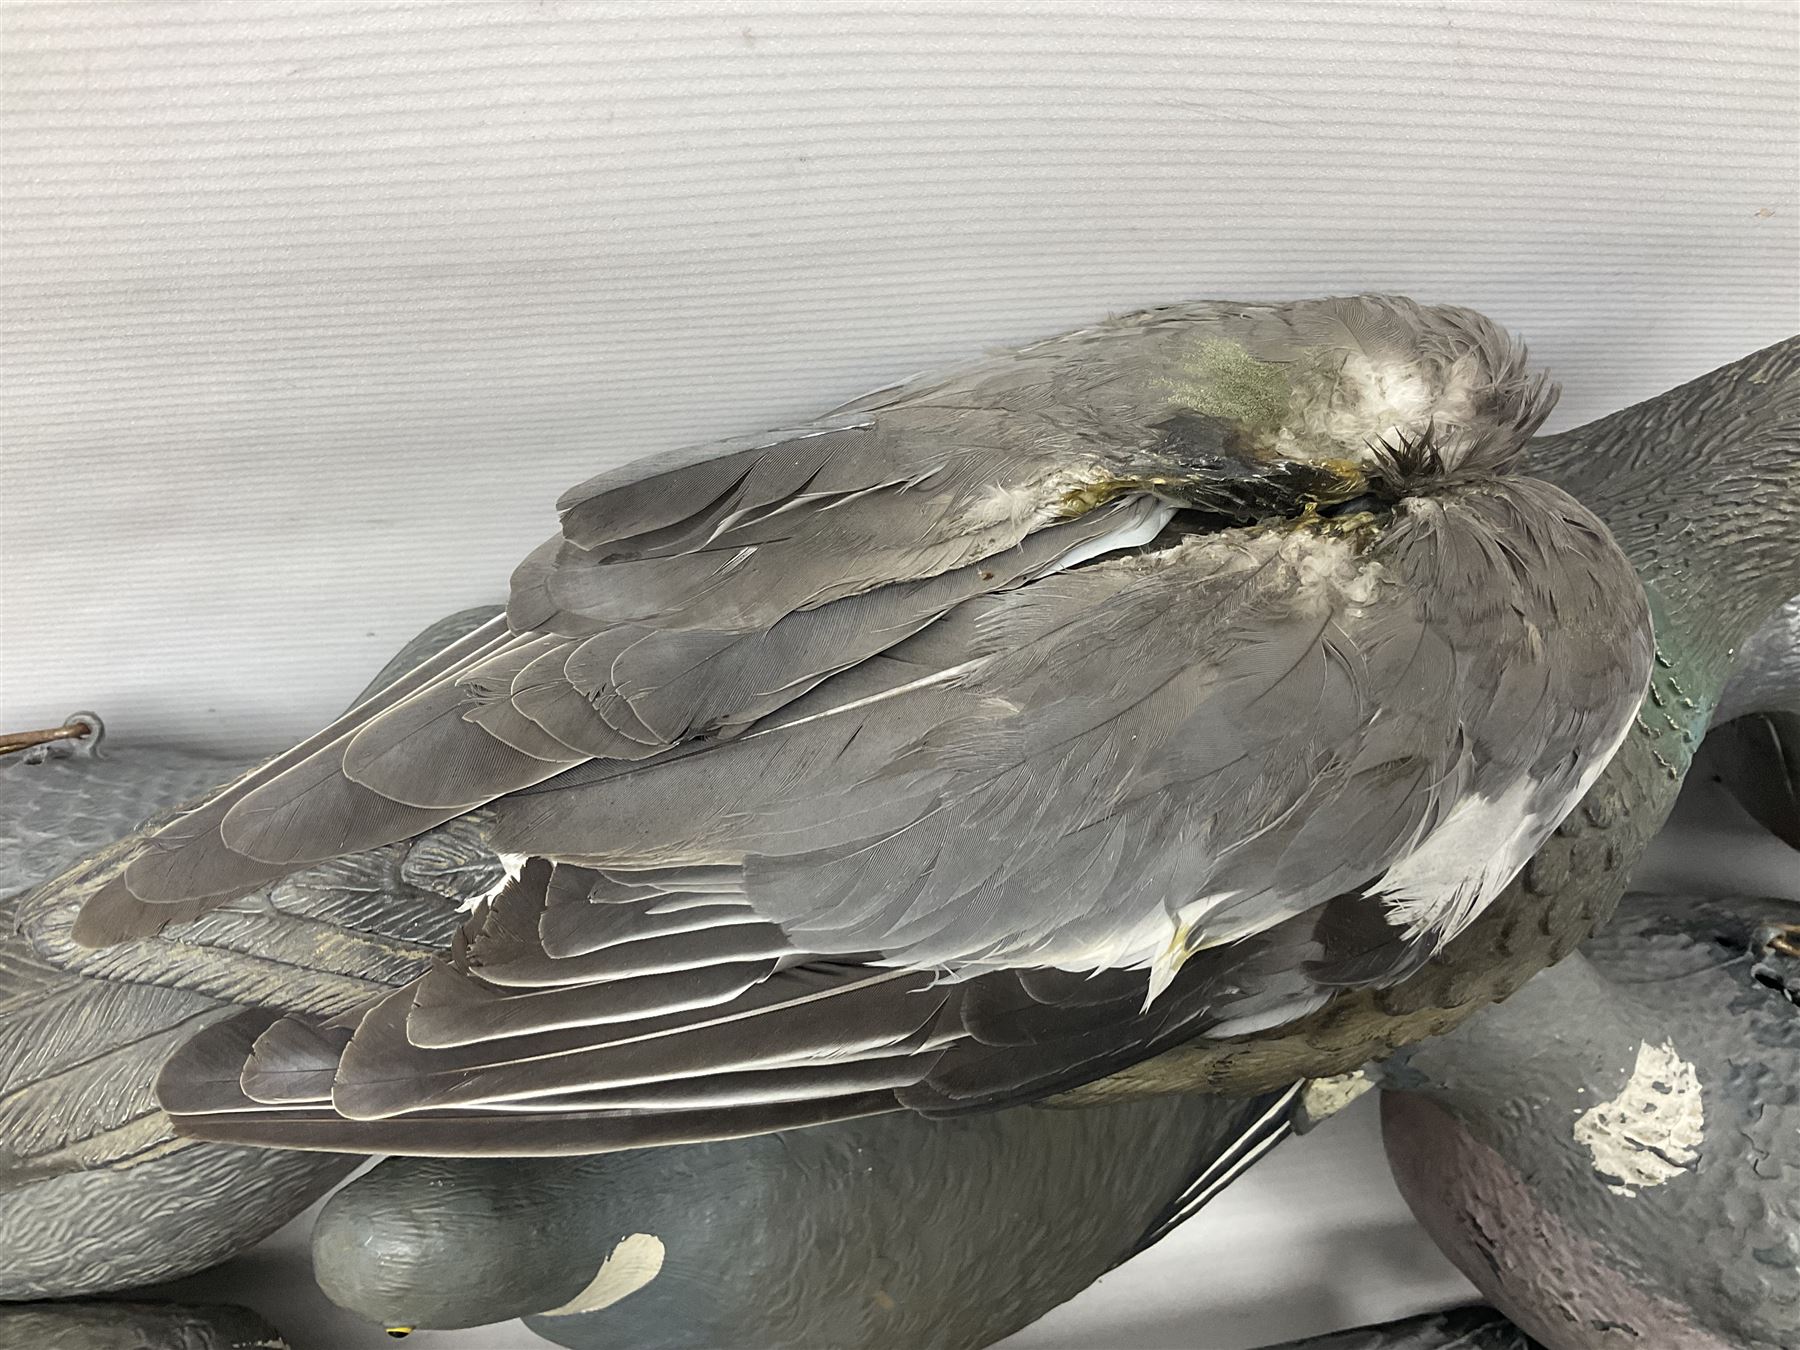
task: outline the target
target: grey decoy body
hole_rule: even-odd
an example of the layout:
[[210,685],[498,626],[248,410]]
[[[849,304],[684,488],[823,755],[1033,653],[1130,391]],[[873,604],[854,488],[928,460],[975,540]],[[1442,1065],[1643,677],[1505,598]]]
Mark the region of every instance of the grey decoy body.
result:
[[1794,599],[1745,646],[1738,671],[1724,695],[1703,753],[1706,772],[1712,773],[1761,824],[1792,847],[1800,848],[1800,597]]
[[[746,1244],[787,1275],[782,1316],[809,1326],[802,1343],[830,1344],[844,1292],[862,1287],[838,1264],[820,1270],[821,1253],[896,1247],[919,1252],[923,1269],[941,1262],[991,1274],[995,1290],[1016,1277],[999,1210],[968,1212],[954,1228],[913,1229],[903,1214],[872,1234],[831,1203],[835,1224],[754,1226],[763,1190],[710,1196],[703,1223],[668,1216],[657,1198],[665,1186],[686,1189],[688,1149],[672,1149],[552,1166],[504,1159],[385,1162],[333,1198],[314,1237],[321,1282],[334,1299],[378,1324],[435,1326],[511,1317],[538,1301],[539,1312],[591,1277],[622,1235],[665,1223],[695,1269],[728,1269]],[[1672,806],[1690,750],[1723,686],[1741,635],[1773,610],[1792,583],[1794,559],[1763,572],[1739,567],[1733,553],[1739,522],[1728,522],[1713,548],[1704,532],[1693,533],[1682,559],[1644,548],[1645,574],[1657,587],[1663,672],[1631,736],[1581,811],[1548,842],[1518,887],[1531,921],[1478,922],[1473,932],[1504,952],[1512,946],[1563,950],[1610,914],[1629,870]],[[1800,340],[1744,359],[1616,417],[1538,444],[1543,472],[1606,480],[1606,519],[1632,539],[1638,514],[1660,519],[1666,481],[1690,492],[1683,509],[1702,521],[1726,520],[1750,498],[1792,483],[1800,428]],[[649,1288],[587,1315],[532,1323],[570,1345],[691,1344],[721,1323],[761,1329],[767,1290],[753,1287],[734,1311],[718,1283],[692,1304],[706,1312],[692,1321],[661,1302],[647,1315]],[[1470,956],[1413,1004],[1368,1002],[1361,1013],[1367,1025],[1334,1032],[1326,1021],[1293,1051],[1236,1049],[1237,1065],[1282,1086],[1275,1070],[1362,1042],[1381,1016],[1411,1019],[1415,1027],[1444,1026],[1463,1000],[1483,1001],[1505,985]],[[517,1174],[567,1208],[596,1214],[597,1246],[532,1242],[522,1219],[494,1203]],[[737,1148],[788,1163],[779,1189],[794,1196],[846,1183],[811,1168],[838,1125],[781,1137],[813,1145],[780,1155],[760,1143],[708,1145],[708,1169]],[[959,1129],[1006,1131],[1008,1157],[1024,1178],[1045,1175],[1035,1159],[1036,1130],[1049,1140],[1065,1113],[1027,1109],[962,1121]],[[1220,1063],[1221,1048],[1211,1044],[1165,1057],[1111,1084],[1124,1096],[1164,1092]],[[1068,1242],[1071,1277],[1059,1285],[1034,1264],[1044,1302],[1018,1311],[1026,1322],[1085,1284],[1096,1258],[1068,1235],[1095,1221],[1095,1213],[1072,1205],[1052,1227]],[[939,1300],[936,1344],[975,1347],[996,1329],[985,1308]],[[462,1272],[516,1269],[533,1269],[532,1299],[471,1300],[459,1286]],[[922,1212],[937,1213],[935,1197],[976,1187],[946,1158],[906,1181]],[[1143,1116],[1110,1116],[1108,1158],[1156,1156]],[[1224,1160],[1256,1157],[1280,1134],[1266,1123],[1240,1140],[1223,1131],[1198,1141]],[[1141,1204],[1128,1170],[1117,1178],[1119,1204]],[[723,1212],[731,1242],[709,1246],[708,1233]],[[1023,1179],[1015,1184],[1024,1204],[1046,1200]],[[380,1265],[358,1259],[363,1241],[385,1254]],[[753,1245],[736,1240],[745,1223],[759,1234]],[[1145,1185],[1156,1191],[1166,1180],[1147,1169]],[[1105,1265],[1131,1254],[1129,1245],[1099,1260]],[[427,1237],[414,1213],[433,1215]],[[808,1306],[830,1311],[804,1323]]]
[[1782,951],[1778,935],[1792,931],[1796,908],[1786,900],[1682,898],[1630,896],[1610,925],[1573,958],[1533,980],[1512,999],[1440,1040],[1409,1048],[1383,1068],[1384,1078],[1405,1088],[1382,1095],[1384,1134],[1395,1175],[1412,1209],[1440,1246],[1493,1304],[1551,1350],[1790,1350],[1800,1343],[1800,956]]
[[288,1342],[260,1314],[236,1305],[192,1305],[114,1301],[0,1304],[0,1346],[12,1350],[288,1350]]
[[[374,871],[340,875],[338,887],[290,885],[260,904],[222,913],[181,935],[88,967],[91,978],[58,967],[54,940],[40,952],[14,921],[19,894],[81,857],[102,852],[144,820],[195,796],[245,766],[171,747],[118,746],[116,736],[100,758],[84,752],[31,762],[23,754],[0,758],[0,1156],[0,1299],[63,1297],[131,1288],[204,1270],[261,1240],[324,1193],[355,1165],[355,1159],[199,1143],[177,1136],[153,1097],[154,1078],[164,1059],[184,1038],[256,1001],[282,1008],[349,1006],[418,972],[427,956],[444,948],[458,920],[455,900]],[[395,659],[405,669],[476,621],[461,614],[429,629]]]
[[173,749],[151,752],[111,749],[102,760],[84,755],[29,764],[19,755],[0,760],[0,1012],[0,1299],[40,1298],[117,1290],[176,1277],[210,1266],[264,1238],[348,1173],[353,1161],[180,1141],[153,1099],[153,1080],[162,1060],[193,1028],[232,1015],[234,1005],[203,992],[78,977],[45,962],[12,926],[16,895],[75,859],[126,834],[147,816],[187,799],[240,767],[229,761]]
[[1542,1350],[1539,1346],[1497,1311],[1483,1307],[1467,1307],[1266,1347],[1266,1350]]
[[1787,713],[1800,715],[1800,596],[1794,596],[1743,645],[1735,661],[1733,675],[1724,692],[1714,716],[1715,727],[1750,714]]
[[[1602,524],[1564,492],[1512,470],[1551,397],[1511,339],[1473,312],[1359,297],[1281,305],[1195,304],[1127,316],[872,396],[797,432],[687,451],[614,470],[564,494],[562,531],[515,572],[506,625],[481,630],[192,812],[50,886],[47,902],[75,908],[73,943],[106,952],[362,852],[476,839],[510,867],[455,954],[405,990],[338,1017],[249,1015],[199,1033],[164,1069],[161,1098],[185,1132],[220,1140],[384,1152],[542,1154],[725,1137],[899,1109],[943,1115],[1042,1098],[1199,1036],[1249,1043],[1408,980],[1492,905],[1626,736],[1652,666],[1644,590]],[[1514,980],[1548,953],[1509,943]]]
[[1266,1106],[1190,1094],[1065,1113],[1018,1109],[936,1123],[897,1113],[739,1140],[566,1159],[389,1159],[336,1194],[320,1214],[313,1237],[315,1275],[329,1298],[390,1328],[474,1326],[522,1315],[537,1334],[565,1347],[710,1350],[720,1347],[830,1346],[837,1350],[988,1344],[1035,1320],[1097,1279],[1144,1239],[1230,1146],[1249,1135]]

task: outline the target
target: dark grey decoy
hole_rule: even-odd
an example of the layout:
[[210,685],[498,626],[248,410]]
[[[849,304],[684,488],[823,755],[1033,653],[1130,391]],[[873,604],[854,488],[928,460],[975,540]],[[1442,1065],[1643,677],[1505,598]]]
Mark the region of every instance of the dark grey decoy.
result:
[[[1638,724],[1581,811],[1544,847],[1518,890],[1541,907],[1529,926],[1479,923],[1470,931],[1504,953],[1510,944],[1569,945],[1612,911],[1627,874],[1672,805],[1690,748],[1725,682],[1736,645],[1783,597],[1780,569],[1744,570],[1737,565],[1742,494],[1792,481],[1800,431],[1800,339],[1742,360],[1620,415],[1536,445],[1543,473],[1579,473],[1606,482],[1606,515],[1614,530],[1636,541],[1662,607],[1663,672]],[[676,1149],[550,1165],[504,1159],[385,1163],[335,1196],[314,1239],[322,1284],[335,1299],[378,1324],[432,1326],[509,1318],[553,1292],[534,1290],[530,1299],[491,1299],[452,1287],[465,1262],[488,1270],[496,1231],[515,1221],[491,1209],[519,1177],[616,1227],[593,1248],[521,1243],[504,1260],[542,1268],[555,1296],[598,1266],[622,1235],[662,1220],[659,1191],[686,1186],[688,1149]],[[756,1243],[709,1246],[698,1224],[682,1230],[695,1265],[727,1269],[748,1244],[785,1269],[783,1318],[838,1306],[835,1284],[812,1277],[819,1252],[842,1252],[867,1240],[822,1221],[767,1227]],[[759,1328],[767,1314],[761,1289],[734,1311],[714,1296],[700,1326],[661,1304],[656,1318],[640,1313],[648,1289],[603,1311],[535,1325],[560,1337],[629,1343],[655,1329],[647,1344],[689,1345],[719,1322]],[[883,1236],[908,1250],[938,1242],[959,1268],[992,1273],[991,1287],[1007,1288],[1013,1261],[995,1228],[973,1213],[955,1227],[916,1231],[896,1219]],[[1206,1183],[1173,1200],[1147,1238],[1190,1210],[1222,1179],[1268,1150],[1289,1122],[1279,1113],[1238,1138],[1223,1130],[1198,1138],[1197,1170],[1210,1157],[1218,1163]],[[1368,1016],[1412,1017],[1424,1027],[1461,999],[1485,1001],[1496,985],[1472,955],[1456,980],[1411,1007],[1370,1005]],[[848,1179],[810,1171],[811,1150],[772,1156],[765,1143],[707,1146],[706,1158],[730,1157],[733,1147],[788,1160],[785,1194],[855,1193],[876,1174],[861,1171]],[[1031,1131],[1060,1129],[1060,1113],[1027,1109],[967,1120],[963,1128],[1006,1130],[1008,1164],[1037,1177]],[[1663,483],[1685,490],[1684,511],[1718,532],[1683,535],[1688,551],[1673,559],[1635,522],[1661,520]],[[939,1344],[975,1347],[993,1329],[984,1310],[945,1301],[938,1308]],[[1221,1052],[1211,1047],[1143,1068],[1133,1091],[1167,1091],[1189,1071],[1200,1079]],[[944,1158],[931,1171],[907,1175],[922,1213],[971,1184]],[[736,1191],[711,1197],[708,1216],[728,1212],[733,1235],[754,1224],[762,1191],[751,1190],[738,1211]],[[1120,1114],[1106,1157],[1155,1157],[1159,1151],[1133,1130],[1138,1117]],[[1358,1043],[1367,1029],[1249,1063],[1269,1073],[1341,1042]],[[1069,1293],[1086,1280],[1088,1254],[1072,1244]],[[357,1240],[385,1254],[382,1268],[358,1268]],[[819,1314],[806,1341],[828,1341],[836,1315]],[[1143,1195],[1122,1176],[1116,1203],[1139,1205]],[[1054,1267],[1057,1246],[1037,1245],[1032,1259]],[[1692,715],[1681,729],[1670,728],[1665,709]],[[427,1242],[412,1213],[433,1214]],[[1034,1206],[1044,1200],[1020,1181],[1017,1188]],[[1152,1189],[1165,1185],[1161,1173],[1144,1172]],[[1071,1213],[1064,1230],[1093,1218]]]
[[1800,600],[1798,596],[1745,646],[1739,671],[1725,693],[1703,752],[1704,769],[1724,785],[1757,821],[1792,847],[1800,848]]
[[1735,660],[1734,671],[1714,715],[1714,726],[1730,722],[1747,714],[1777,712],[1800,713],[1800,595],[1785,603],[1772,618],[1743,644]]
[[[273,1007],[349,1006],[416,973],[449,939],[458,919],[454,899],[389,883],[378,873],[343,875],[337,888],[289,886],[260,905],[220,914],[180,936],[85,964],[91,979],[53,965],[14,924],[17,895],[83,856],[103,851],[146,819],[248,766],[171,747],[119,746],[114,739],[96,759],[86,743],[72,756],[52,747],[0,758],[0,1081],[0,1299],[45,1298],[121,1290],[191,1274],[260,1241],[346,1176],[357,1160],[205,1144],[177,1137],[153,1098],[154,1077],[169,1052],[196,1029],[232,1016],[243,1003],[267,999]],[[422,635],[395,659],[407,667],[473,622],[455,615]],[[365,912],[385,895],[391,903],[380,915]]]
[[0,1345],[11,1350],[288,1350],[288,1342],[260,1314],[236,1305],[193,1305],[115,1301],[0,1304]]
[[[1465,1307],[1267,1347],[1266,1350],[1542,1350],[1538,1345],[1496,1310],[1482,1307]],[[1653,1350],[1648,1345],[1639,1350]]]
[[1574,957],[1533,980],[1515,997],[1443,1038],[1407,1049],[1385,1066],[1382,1111],[1389,1156],[1402,1192],[1428,1232],[1492,1303],[1551,1350],[1793,1350],[1800,1338],[1800,953],[1782,949],[1797,915],[1791,901],[1629,896],[1612,923]]
[[1028,1324],[1084,1288],[1138,1246],[1180,1203],[1230,1179],[1238,1141],[1255,1140],[1285,1105],[1189,1095],[1065,1113],[1019,1109],[934,1123],[897,1113],[747,1139],[565,1159],[390,1159],[331,1197],[312,1236],[315,1274],[329,1298],[391,1331],[480,1325],[521,1316],[541,1336],[567,1347],[699,1350],[728,1346],[830,1346],[837,1350],[986,1345]]
[[407,989],[340,1018],[249,1016],[199,1034],[164,1070],[161,1098],[186,1132],[219,1140],[383,1152],[547,1154],[725,1137],[905,1108],[939,1116],[1035,1099],[1141,1061],[1194,1036],[1259,1038],[1360,990],[1391,989],[1486,912],[1625,737],[1651,670],[1650,618],[1641,585],[1603,525],[1568,495],[1513,468],[1553,396],[1518,344],[1473,311],[1359,297],[1278,305],[1196,304],[1134,314],[866,398],[801,431],[691,450],[607,472],[563,496],[561,532],[516,571],[508,615],[121,856],[67,877],[50,894],[81,904],[75,940],[104,948],[358,852],[473,831],[515,874],[471,924],[465,949]]

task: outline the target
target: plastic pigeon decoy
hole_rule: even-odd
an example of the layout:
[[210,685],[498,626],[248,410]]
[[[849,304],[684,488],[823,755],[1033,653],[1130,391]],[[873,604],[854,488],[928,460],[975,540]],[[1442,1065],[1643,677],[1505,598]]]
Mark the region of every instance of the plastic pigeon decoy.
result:
[[1754,713],[1786,712],[1800,714],[1800,596],[1792,597],[1767,623],[1741,645],[1733,673],[1714,714],[1715,727]]
[[[357,1160],[202,1143],[178,1137],[154,1099],[154,1079],[166,1056],[196,1029],[235,1015],[243,1003],[324,1012],[346,1009],[417,975],[448,943],[459,922],[456,874],[420,859],[367,856],[330,874],[317,873],[156,941],[81,953],[66,938],[72,911],[29,906],[19,914],[20,894],[86,854],[100,856],[143,821],[249,766],[177,748],[108,744],[97,757],[100,723],[91,717],[65,723],[87,735],[46,740],[0,759],[0,1083],[0,1299],[48,1298],[115,1291],[180,1277],[226,1260],[279,1228],[348,1173]],[[395,659],[402,672],[478,621],[459,614],[425,631]],[[73,953],[90,959],[75,971],[59,964]]]
[[1543,1350],[1501,1314],[1489,1308],[1470,1306],[1267,1347],[1266,1350]]
[[[0,1083],[0,1299],[50,1298],[118,1290],[190,1274],[256,1243],[297,1214],[350,1171],[354,1160],[273,1152],[177,1139],[154,1099],[153,1084],[162,1060],[196,1027],[234,1013],[231,1003],[195,991],[81,977],[49,964],[13,926],[18,893],[128,832],[156,810],[181,803],[244,765],[169,747],[154,753],[114,748],[97,760],[92,733],[72,755],[51,754],[34,764],[23,753],[0,758]],[[0,1310],[0,1344],[30,1346],[65,1343],[12,1334],[24,1313]],[[68,1345],[116,1343],[77,1339],[68,1331]]]
[[288,1342],[265,1320],[252,1310],[234,1305],[192,1305],[115,1301],[0,1304],[0,1345],[27,1350],[288,1350]]
[[522,1317],[538,1335],[566,1347],[698,1350],[702,1347],[822,1346],[840,1350],[985,1346],[1025,1326],[1091,1284],[1179,1211],[1224,1184],[1286,1109],[1291,1094],[1253,1102],[1189,1093],[1072,1112],[1021,1108],[936,1122],[900,1112],[743,1139],[570,1158],[394,1158],[347,1185],[326,1203],[313,1230],[316,1281],[332,1301],[399,1336],[417,1328],[473,1327]]
[[1800,950],[1788,946],[1796,912],[1790,900],[1636,895],[1578,956],[1534,978],[1519,994],[1440,1039],[1407,1049],[1382,1072],[1397,1088],[1382,1094],[1384,1134],[1397,1181],[1415,1216],[1488,1299],[1550,1350],[1611,1350],[1651,1346],[1701,1350],[1789,1350],[1800,1343],[1800,1074]]
[[1350,991],[1398,984],[1483,913],[1594,780],[1629,729],[1651,670],[1650,621],[1641,584],[1601,522],[1564,492],[1514,470],[1552,395],[1515,342],[1474,312],[1360,297],[1283,305],[1200,304],[1137,314],[874,395],[800,431],[666,456],[603,474],[563,496],[561,532],[516,571],[507,614],[103,866],[80,868],[51,891],[82,904],[73,935],[91,947],[132,940],[343,856],[465,828],[515,869],[473,921],[454,960],[352,1014],[317,1020],[253,1013],[199,1034],[164,1069],[161,1100],[189,1134],[244,1143],[408,1153],[573,1153],[754,1133],[899,1109],[942,1115],[1032,1100],[1133,1065],[1194,1036],[1251,1036],[1296,1022]]
[[1800,848],[1800,597],[1796,597],[1744,647],[1739,670],[1721,701],[1705,749],[1706,767],[1757,821],[1792,847]]

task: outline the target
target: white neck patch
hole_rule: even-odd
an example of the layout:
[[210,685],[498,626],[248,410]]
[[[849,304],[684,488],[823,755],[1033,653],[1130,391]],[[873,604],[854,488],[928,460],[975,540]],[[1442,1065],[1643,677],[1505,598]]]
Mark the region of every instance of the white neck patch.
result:
[[661,1271],[666,1253],[664,1243],[652,1234],[634,1233],[622,1239],[605,1258],[590,1283],[572,1300],[539,1316],[565,1316],[596,1311],[607,1307],[649,1284]]
[[1704,1137],[1703,1095],[1694,1067],[1679,1056],[1671,1042],[1656,1046],[1640,1043],[1632,1074],[1617,1096],[1582,1113],[1574,1123],[1574,1140],[1590,1152],[1596,1172],[1608,1180],[1608,1190],[1629,1198],[1640,1189],[1661,1185],[1687,1172],[1697,1162]]

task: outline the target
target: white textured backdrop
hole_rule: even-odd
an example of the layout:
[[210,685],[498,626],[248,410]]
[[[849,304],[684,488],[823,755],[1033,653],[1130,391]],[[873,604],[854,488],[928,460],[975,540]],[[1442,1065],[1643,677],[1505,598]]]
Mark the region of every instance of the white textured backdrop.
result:
[[[630,455],[804,416],[899,375],[1140,305],[1207,296],[1278,297],[1381,288],[1478,306],[1523,332],[1567,384],[1560,426],[1646,396],[1800,328],[1800,8],[1774,4],[895,5],[260,4],[0,6],[0,623],[0,731],[93,706],[129,736],[262,749],[322,722],[413,630],[447,610],[501,598],[510,565],[551,530],[556,491]],[[1367,1111],[1260,1170],[1201,1222],[1021,1338],[1021,1345],[1244,1346],[1455,1296],[1458,1286],[1406,1222],[1371,1144]],[[276,1308],[296,1345],[347,1346],[356,1332],[320,1311],[292,1242],[226,1267],[206,1287]],[[492,1349],[521,1332],[419,1338]]]
[[1523,332],[1566,381],[1563,425],[1642,397],[1800,328],[1795,4],[882,5],[237,3],[9,5],[4,13],[0,530],[4,721],[23,726],[91,706],[135,733],[245,748],[309,731],[406,635],[443,611],[501,597],[509,566],[550,531],[556,491],[625,456],[808,415],[895,376],[1144,304],[1207,296],[1278,297],[1379,287],[1478,306]]

